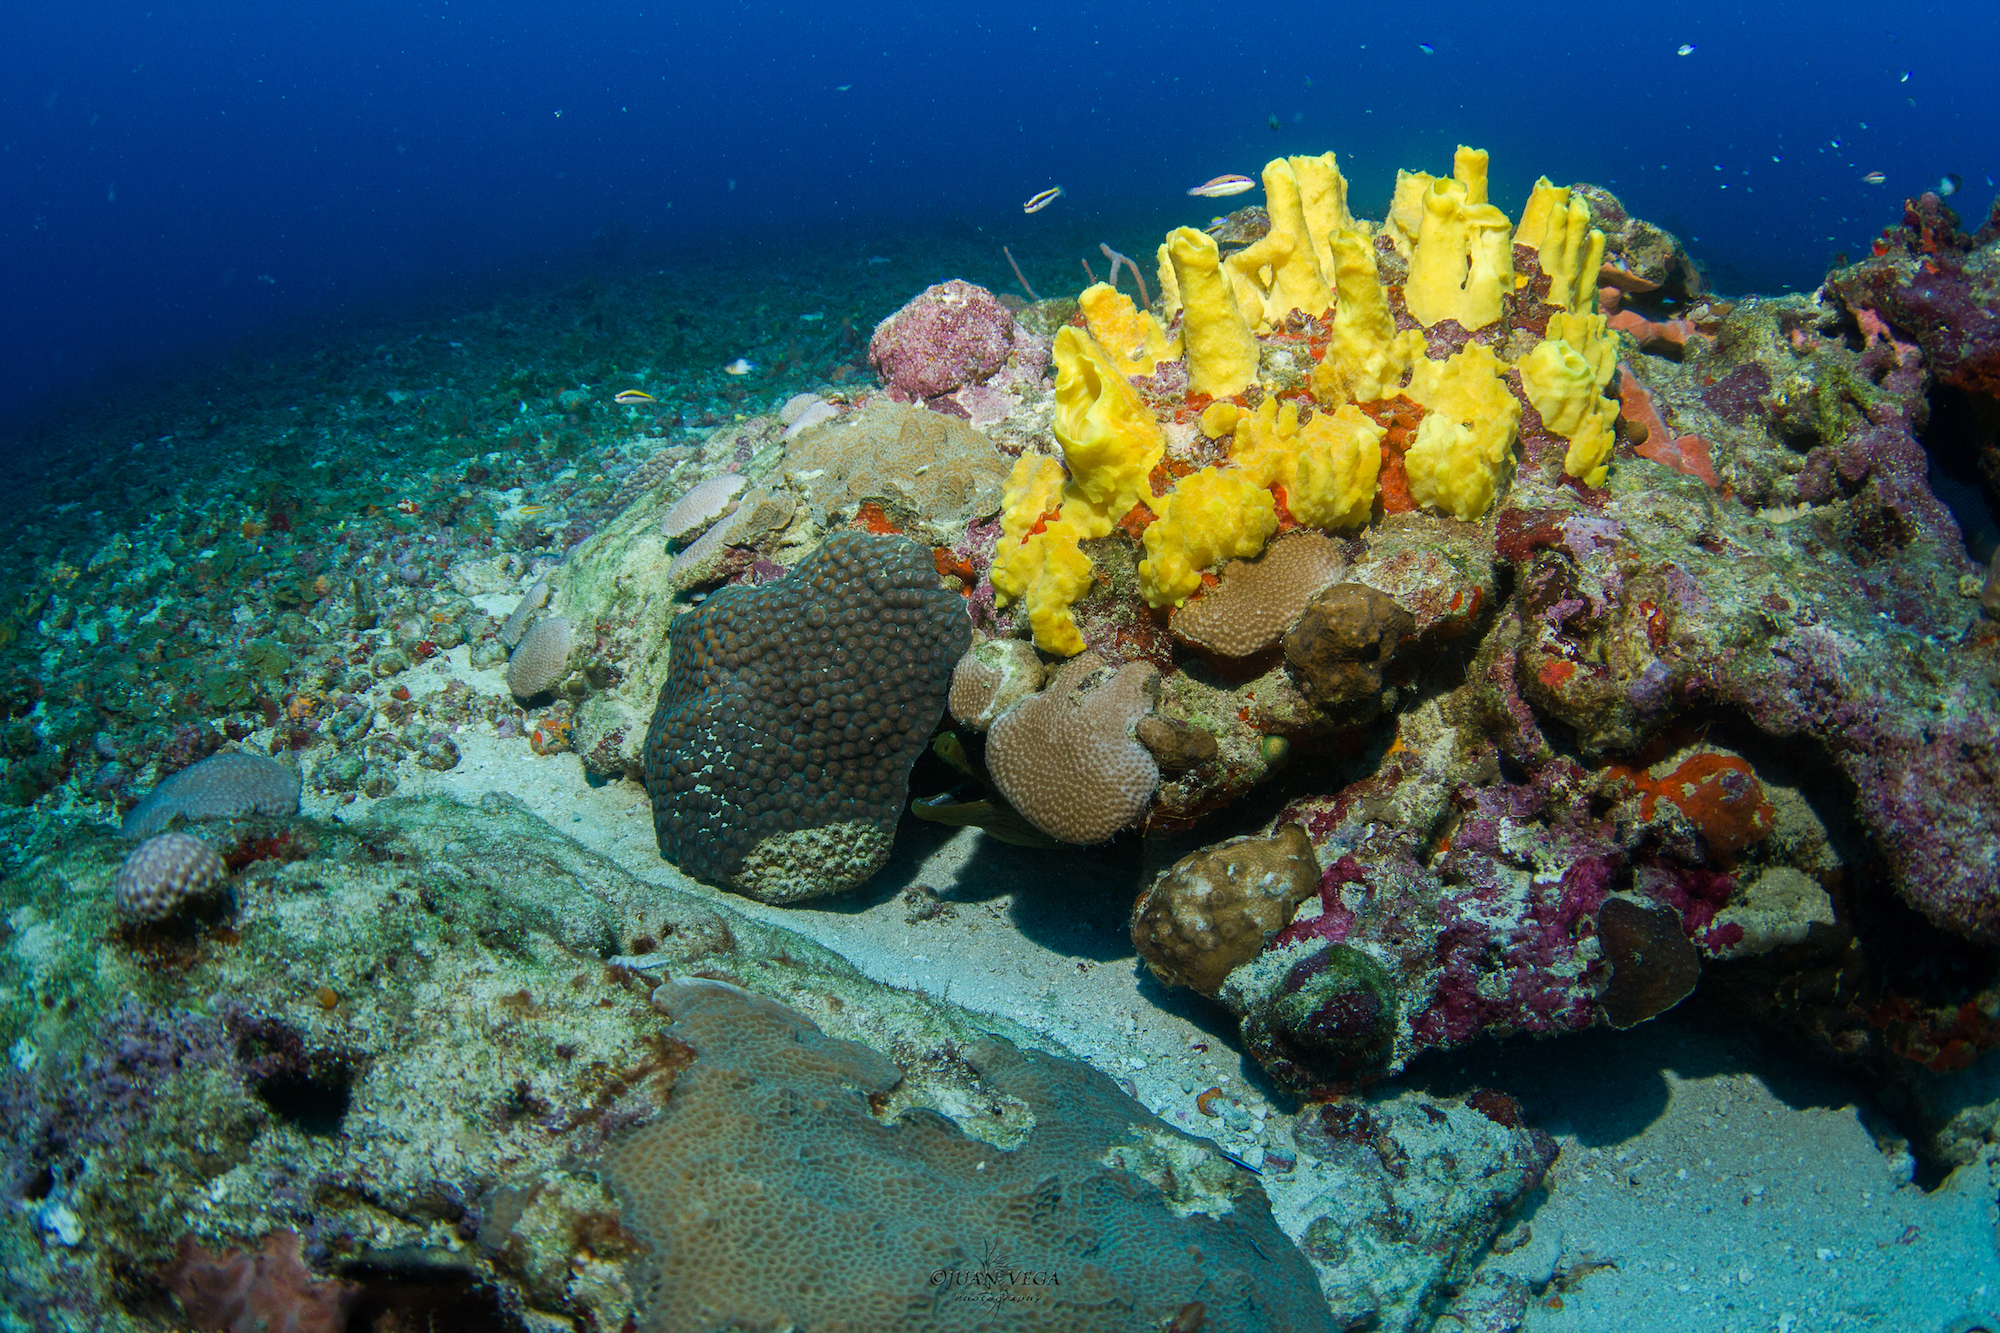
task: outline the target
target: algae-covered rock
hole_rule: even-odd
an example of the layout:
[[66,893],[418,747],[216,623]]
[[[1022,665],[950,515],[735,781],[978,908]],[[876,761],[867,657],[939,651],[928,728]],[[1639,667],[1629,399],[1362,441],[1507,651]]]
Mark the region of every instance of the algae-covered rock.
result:
[[[542,823],[513,797],[491,793],[474,809],[440,798],[386,800],[354,823],[268,820],[231,851],[252,858],[236,873],[230,922],[135,938],[106,931],[123,844],[100,828],[70,823],[20,843],[26,856],[0,884],[0,914],[14,932],[0,958],[0,1100],[9,1110],[0,1138],[5,1190],[34,1206],[0,1209],[0,1319],[32,1320],[60,1303],[102,1329],[166,1329],[173,1303],[128,1279],[168,1264],[188,1237],[216,1255],[258,1250],[265,1234],[286,1228],[307,1237],[306,1269],[349,1277],[378,1308],[396,1308],[395,1271],[485,1288],[466,1308],[481,1319],[517,1297],[528,1314],[620,1328],[633,1311],[616,1214],[575,1171],[593,1159],[606,1129],[657,1111],[679,1059],[647,997],[664,976],[701,973],[769,993],[838,1037],[911,1053],[952,1051],[998,1034],[1025,1048],[1035,1040],[1020,1029],[873,983],[824,948],[668,886],[641,882]],[[972,1106],[976,1079],[961,1061],[924,1059],[890,1094],[889,1108]],[[352,1258],[395,1254],[387,1269]]]

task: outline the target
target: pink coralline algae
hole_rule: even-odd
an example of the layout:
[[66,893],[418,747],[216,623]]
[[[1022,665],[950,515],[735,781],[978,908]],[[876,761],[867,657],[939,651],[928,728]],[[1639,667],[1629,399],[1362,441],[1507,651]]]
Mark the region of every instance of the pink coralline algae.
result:
[[907,402],[933,399],[972,384],[980,384],[1004,366],[1013,344],[1013,317],[988,290],[956,278],[930,287],[876,327],[870,343],[869,358],[894,399]]

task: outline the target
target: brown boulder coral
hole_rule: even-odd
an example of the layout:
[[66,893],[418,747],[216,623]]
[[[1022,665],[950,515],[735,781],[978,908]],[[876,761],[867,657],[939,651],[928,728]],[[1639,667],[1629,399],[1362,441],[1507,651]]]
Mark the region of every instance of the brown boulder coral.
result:
[[940,590],[929,556],[906,540],[838,532],[786,577],[769,585],[727,587],[672,624],[670,670],[645,742],[645,773],[661,854],[688,872],[768,902],[789,903],[849,888],[871,876],[887,857],[912,766],[943,711],[951,666],[969,647],[970,629],[960,598]]
[[1383,683],[1383,668],[1393,655],[1401,638],[1413,632],[1416,620],[1390,597],[1364,584],[1344,582],[1314,595],[1295,625],[1284,636],[1285,656],[1315,702],[1324,706],[1358,701],[1381,691]]
[[662,986],[653,1001],[674,1019],[669,1035],[689,1056],[658,1119],[613,1139],[603,1156],[607,1179],[623,1204],[625,1226],[650,1245],[629,1267],[645,1333],[701,1327],[974,1330],[997,1327],[983,1294],[1004,1280],[1008,1328],[1086,1333],[1163,1328],[1193,1305],[1210,1329],[1302,1333],[1335,1327],[1311,1267],[1275,1223],[1261,1186],[1208,1145],[1164,1124],[1091,1067],[989,1038],[964,1050],[993,1104],[1025,1105],[1033,1127],[1009,1148],[978,1140],[927,1107],[907,1110],[885,1122],[873,1111],[904,1078],[896,1063],[863,1044],[829,1037],[798,1011],[715,981]]
[[1259,956],[1270,934],[1288,925],[1296,909],[1318,889],[1319,867],[1305,829],[1288,823],[1272,835],[1233,838],[1180,859],[1137,899],[1131,917],[1131,939],[1153,975],[1168,986],[1186,985],[1212,998],[1231,970]]
[[1150,711],[1157,672],[1150,664],[1130,663],[1113,669],[1096,653],[1085,653],[1063,665],[1043,692],[1016,704],[991,726],[985,758],[994,780],[1007,800],[1038,829],[1066,843],[1083,844],[1103,842],[1134,821],[1146,808],[1159,781],[1159,768],[1151,752],[1133,736],[1136,723]]

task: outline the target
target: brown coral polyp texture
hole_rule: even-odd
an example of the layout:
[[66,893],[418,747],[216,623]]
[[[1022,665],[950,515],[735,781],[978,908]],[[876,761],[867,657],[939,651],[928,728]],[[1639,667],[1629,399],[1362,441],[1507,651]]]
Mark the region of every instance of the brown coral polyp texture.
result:
[[136,923],[154,923],[171,917],[187,902],[207,894],[226,879],[226,867],[217,852],[201,839],[184,833],[164,833],[148,839],[131,852],[122,864],[114,881],[114,906],[121,918]]
[[1150,664],[1130,663],[1112,670],[1096,653],[1085,653],[1063,665],[1044,691],[1015,705],[994,723],[988,735],[987,762],[995,782],[1015,809],[1042,831],[1064,842],[1084,845],[1104,841],[1140,817],[1159,783],[1159,767],[1150,751],[1133,736],[1136,725],[1153,707],[1150,690],[1158,675]]
[[691,874],[777,903],[849,888],[874,872],[887,854],[912,767],[942,713],[953,664],[969,645],[970,627],[961,599],[940,589],[929,555],[905,540],[845,531],[835,534],[780,582],[725,588],[674,622],[670,637],[671,668],[645,743],[644,766],[661,854]]
[[1318,887],[1320,870],[1307,834],[1299,824],[1285,824],[1273,835],[1234,838],[1187,856],[1165,872],[1134,904],[1130,931],[1136,948],[1158,980],[1168,985],[1185,985],[1212,997],[1232,970],[1260,955],[1268,934],[1288,925],[1294,912]]
[[[695,1056],[677,1075],[660,1118],[612,1139],[602,1162],[629,1229],[649,1246],[630,1268],[641,1333],[723,1328],[1109,1333],[1162,1328],[1193,1301],[1207,1304],[1206,1328],[1272,1333],[1333,1328],[1312,1269],[1276,1225],[1256,1181],[1212,1155],[1195,1165],[1178,1158],[1190,1181],[1162,1175],[1170,1191],[1197,1185],[1229,1197],[1226,1216],[1184,1210],[1130,1160],[1165,1142],[1191,1154],[1198,1145],[1154,1118],[1103,1075],[1082,1064],[988,1040],[968,1045],[964,1056],[992,1098],[1024,1102],[1035,1124],[1025,1141],[1005,1150],[969,1136],[944,1116],[920,1107],[883,1123],[869,1106],[903,1079],[898,1065],[866,1046],[833,1038],[782,1004],[712,981],[663,985],[653,1000],[675,1020],[669,1034]],[[996,1308],[976,1296],[983,1260],[999,1256],[1017,1276],[1014,1301]]]

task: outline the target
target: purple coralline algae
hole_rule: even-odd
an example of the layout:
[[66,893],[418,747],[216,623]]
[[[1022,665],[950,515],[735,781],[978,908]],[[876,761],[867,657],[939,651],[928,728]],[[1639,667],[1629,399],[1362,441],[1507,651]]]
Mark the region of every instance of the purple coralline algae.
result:
[[906,402],[938,398],[970,384],[981,383],[1003,367],[1013,346],[1013,317],[987,289],[956,279],[932,286],[878,325],[870,341],[869,359],[895,399]]

